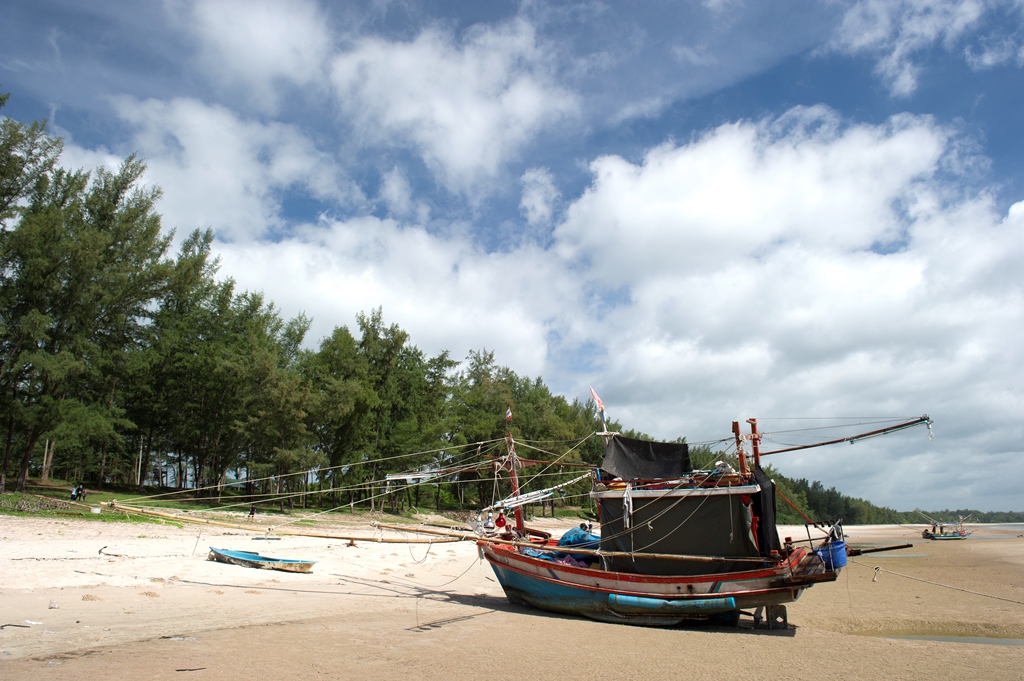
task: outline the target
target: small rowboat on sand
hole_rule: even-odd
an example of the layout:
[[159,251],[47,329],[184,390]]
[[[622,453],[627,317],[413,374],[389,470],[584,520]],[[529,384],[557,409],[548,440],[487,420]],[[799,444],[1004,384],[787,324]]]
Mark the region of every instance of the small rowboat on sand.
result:
[[247,567],[263,569],[270,569],[289,572],[308,573],[316,561],[293,559],[286,559],[264,556],[254,552],[239,551],[210,547],[208,558],[210,560]]

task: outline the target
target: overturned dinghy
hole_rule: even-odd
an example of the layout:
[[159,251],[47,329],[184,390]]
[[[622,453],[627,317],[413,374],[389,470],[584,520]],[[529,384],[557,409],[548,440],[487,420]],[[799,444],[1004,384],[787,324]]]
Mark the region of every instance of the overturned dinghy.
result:
[[300,573],[309,573],[316,561],[293,559],[286,559],[264,556],[257,553],[210,547],[209,560],[252,568],[267,569]]

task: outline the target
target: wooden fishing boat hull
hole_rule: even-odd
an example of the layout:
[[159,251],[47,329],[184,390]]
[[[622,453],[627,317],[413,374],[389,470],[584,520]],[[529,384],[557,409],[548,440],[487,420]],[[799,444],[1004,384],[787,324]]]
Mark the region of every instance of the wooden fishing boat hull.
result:
[[783,563],[740,572],[679,576],[645,575],[576,567],[524,555],[514,547],[482,541],[478,543],[510,602],[529,605],[551,612],[585,616],[599,621],[659,626],[671,626],[687,620],[735,619],[739,611],[795,601],[804,590],[815,583],[836,580],[836,571],[827,571],[819,558],[803,549],[795,549]]
[[316,561],[293,559],[285,559],[262,556],[257,553],[214,548],[210,546],[209,560],[246,567],[261,569],[267,569],[298,573],[309,573]]

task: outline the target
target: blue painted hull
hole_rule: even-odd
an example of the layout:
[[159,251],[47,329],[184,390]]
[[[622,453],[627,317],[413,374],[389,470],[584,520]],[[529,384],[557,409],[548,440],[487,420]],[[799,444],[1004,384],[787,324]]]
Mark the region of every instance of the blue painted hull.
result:
[[540,580],[520,573],[492,562],[495,573],[507,596],[511,602],[528,605],[552,612],[574,615],[582,615],[599,621],[668,626],[692,619],[705,619],[717,615],[735,612],[737,608],[735,598],[730,596],[688,599],[666,599],[641,597],[590,590],[562,582]]
[[308,573],[316,561],[277,558],[261,555],[253,552],[237,551],[210,547],[210,553],[207,559],[247,567],[291,572]]
[[816,583],[836,580],[836,570],[826,570],[818,555],[798,548],[783,562],[738,572],[710,572],[699,575],[645,575],[566,565],[529,556],[509,546],[480,541],[478,545],[494,571],[510,602],[531,606],[551,612],[582,616],[607,622],[660,626],[670,626],[686,620],[712,620],[724,623],[735,622],[741,610],[788,603],[796,600],[803,590]]

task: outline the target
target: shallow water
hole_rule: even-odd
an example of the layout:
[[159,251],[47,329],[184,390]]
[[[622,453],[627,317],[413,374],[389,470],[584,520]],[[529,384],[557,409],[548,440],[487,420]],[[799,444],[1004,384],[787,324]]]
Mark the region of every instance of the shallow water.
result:
[[930,641],[960,643],[993,645],[1012,646],[1024,646],[1024,639],[1004,638],[972,637],[946,636],[910,635],[905,635],[901,636],[882,636],[885,638],[907,640]]
[[977,536],[974,535],[967,537],[966,541],[981,540],[995,540],[1014,539],[1019,538],[1024,535],[1020,535],[1016,537],[1010,536]]

